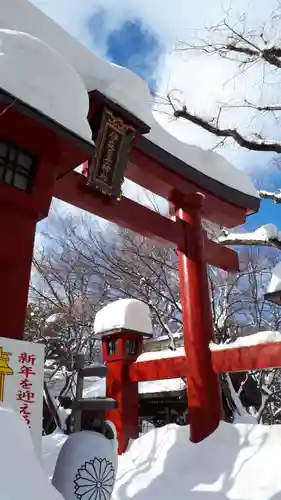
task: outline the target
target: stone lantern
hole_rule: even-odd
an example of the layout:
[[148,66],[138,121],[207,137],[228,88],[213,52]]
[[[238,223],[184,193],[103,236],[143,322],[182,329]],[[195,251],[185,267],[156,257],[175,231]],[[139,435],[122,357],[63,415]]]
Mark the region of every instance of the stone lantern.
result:
[[265,297],[265,300],[269,301],[281,306],[281,262],[279,262],[274,268],[272,272],[272,275],[271,280],[268,287],[267,292],[264,297]]
[[23,335],[36,224],[40,220],[47,216],[52,198],[54,183],[58,179],[92,156],[95,149],[90,128],[87,120],[88,106],[88,95],[83,83],[76,71],[55,51],[40,40],[27,34],[9,30],[0,30],[1,53],[0,58],[0,228],[1,234],[0,259],[1,285],[2,290],[0,308],[1,325],[0,336],[21,339]]
[[138,383],[130,380],[129,372],[131,364],[134,363],[142,351],[143,345],[143,339],[152,337],[152,326],[150,316],[150,311],[148,305],[136,299],[122,299],[111,303],[106,306],[97,313],[94,324],[94,328],[95,334],[99,336],[102,342],[103,358],[107,365],[106,396],[112,398],[118,402],[118,409],[107,413],[107,419],[112,420],[117,430],[119,446],[119,454],[123,453],[127,447],[129,439],[133,439],[138,437],[139,428],[138,417],[139,406]]

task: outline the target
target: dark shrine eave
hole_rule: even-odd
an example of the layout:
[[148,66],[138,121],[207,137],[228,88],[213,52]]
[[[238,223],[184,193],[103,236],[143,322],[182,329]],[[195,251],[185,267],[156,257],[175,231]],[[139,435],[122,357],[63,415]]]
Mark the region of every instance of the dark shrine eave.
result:
[[[86,151],[84,153],[90,157],[94,154],[95,147],[94,143],[91,143],[76,134],[74,131],[70,130],[42,112],[34,108],[27,103],[16,97],[1,87],[0,88],[0,104],[7,106],[5,112],[9,112],[9,109],[12,108],[42,125],[51,131],[63,140],[67,141],[76,147]],[[59,177],[67,173],[75,168],[73,165],[68,166],[62,163],[58,168]],[[1,134],[1,126],[0,128],[0,136]]]
[[[162,166],[176,174],[192,184],[197,186],[199,190],[201,189],[235,206],[245,209],[247,214],[251,214],[257,212],[259,209],[261,199],[239,191],[216,180],[211,177],[207,176],[203,173],[182,161],[152,142],[147,138],[139,135],[136,140],[135,148],[140,151],[146,156],[160,163]],[[189,194],[184,192],[181,194]]]

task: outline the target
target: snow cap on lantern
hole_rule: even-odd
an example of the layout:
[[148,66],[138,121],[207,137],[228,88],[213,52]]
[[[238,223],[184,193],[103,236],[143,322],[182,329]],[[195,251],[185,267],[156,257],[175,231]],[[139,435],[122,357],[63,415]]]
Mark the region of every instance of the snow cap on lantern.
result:
[[92,143],[92,134],[87,118],[89,103],[88,94],[80,77],[73,67],[58,53],[40,40],[28,34],[11,30],[1,29],[0,35],[1,50],[0,55],[0,86],[15,97],[52,119],[62,126]]
[[152,333],[152,325],[150,315],[150,310],[148,305],[141,301],[136,299],[120,299],[107,305],[99,311],[96,315],[94,323],[94,330],[97,335],[115,330],[129,330],[143,333],[150,336]]
[[0,438],[2,454],[1,465],[1,479],[0,483],[1,495],[1,499],[24,499],[28,498],[32,499],[49,500],[64,500],[60,494],[51,484],[47,475],[43,469],[36,456],[28,427],[21,416],[11,409],[0,406]]
[[274,268],[272,272],[272,277],[267,289],[267,293],[265,295],[265,299],[269,301],[273,302],[279,305],[281,305],[281,262],[279,262]]
[[104,361],[114,361],[124,359],[132,359],[138,356],[142,352],[143,338],[152,336],[152,325],[149,306],[143,302],[136,299],[120,299],[109,304],[99,311],[95,317],[94,326],[95,334],[102,338],[103,348],[103,355]]

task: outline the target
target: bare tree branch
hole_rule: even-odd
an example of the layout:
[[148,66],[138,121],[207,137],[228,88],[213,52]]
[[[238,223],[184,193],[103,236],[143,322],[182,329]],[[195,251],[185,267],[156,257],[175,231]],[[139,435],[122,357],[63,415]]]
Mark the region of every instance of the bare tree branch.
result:
[[224,128],[220,128],[212,123],[199,116],[188,111],[186,106],[184,106],[180,109],[176,109],[172,103],[171,95],[167,97],[174,109],[174,116],[177,118],[182,118],[200,127],[213,135],[218,136],[216,137],[230,138],[237,142],[241,147],[254,151],[269,152],[281,153],[281,142],[277,141],[273,141],[262,139],[253,139],[244,137],[235,129]]

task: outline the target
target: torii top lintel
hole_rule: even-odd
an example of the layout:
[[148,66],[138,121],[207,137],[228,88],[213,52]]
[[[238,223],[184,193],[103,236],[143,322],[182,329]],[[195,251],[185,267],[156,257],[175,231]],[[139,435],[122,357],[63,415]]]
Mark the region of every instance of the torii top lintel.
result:
[[167,132],[156,120],[151,110],[149,90],[145,82],[132,72],[99,58],[64,30],[28,0],[14,0],[10,2],[0,0],[0,28],[21,31],[40,39],[59,53],[77,71],[90,95],[90,112],[101,95],[115,104],[124,114],[128,113],[136,122],[137,134],[125,174],[130,179],[157,194],[173,202],[179,198],[184,205],[185,195],[200,190],[206,197],[204,216],[208,219],[229,227],[243,222],[247,214],[255,212],[259,206],[259,199],[255,189],[248,175],[232,166],[224,157],[212,151],[207,151],[195,146],[189,145],[178,140]]

